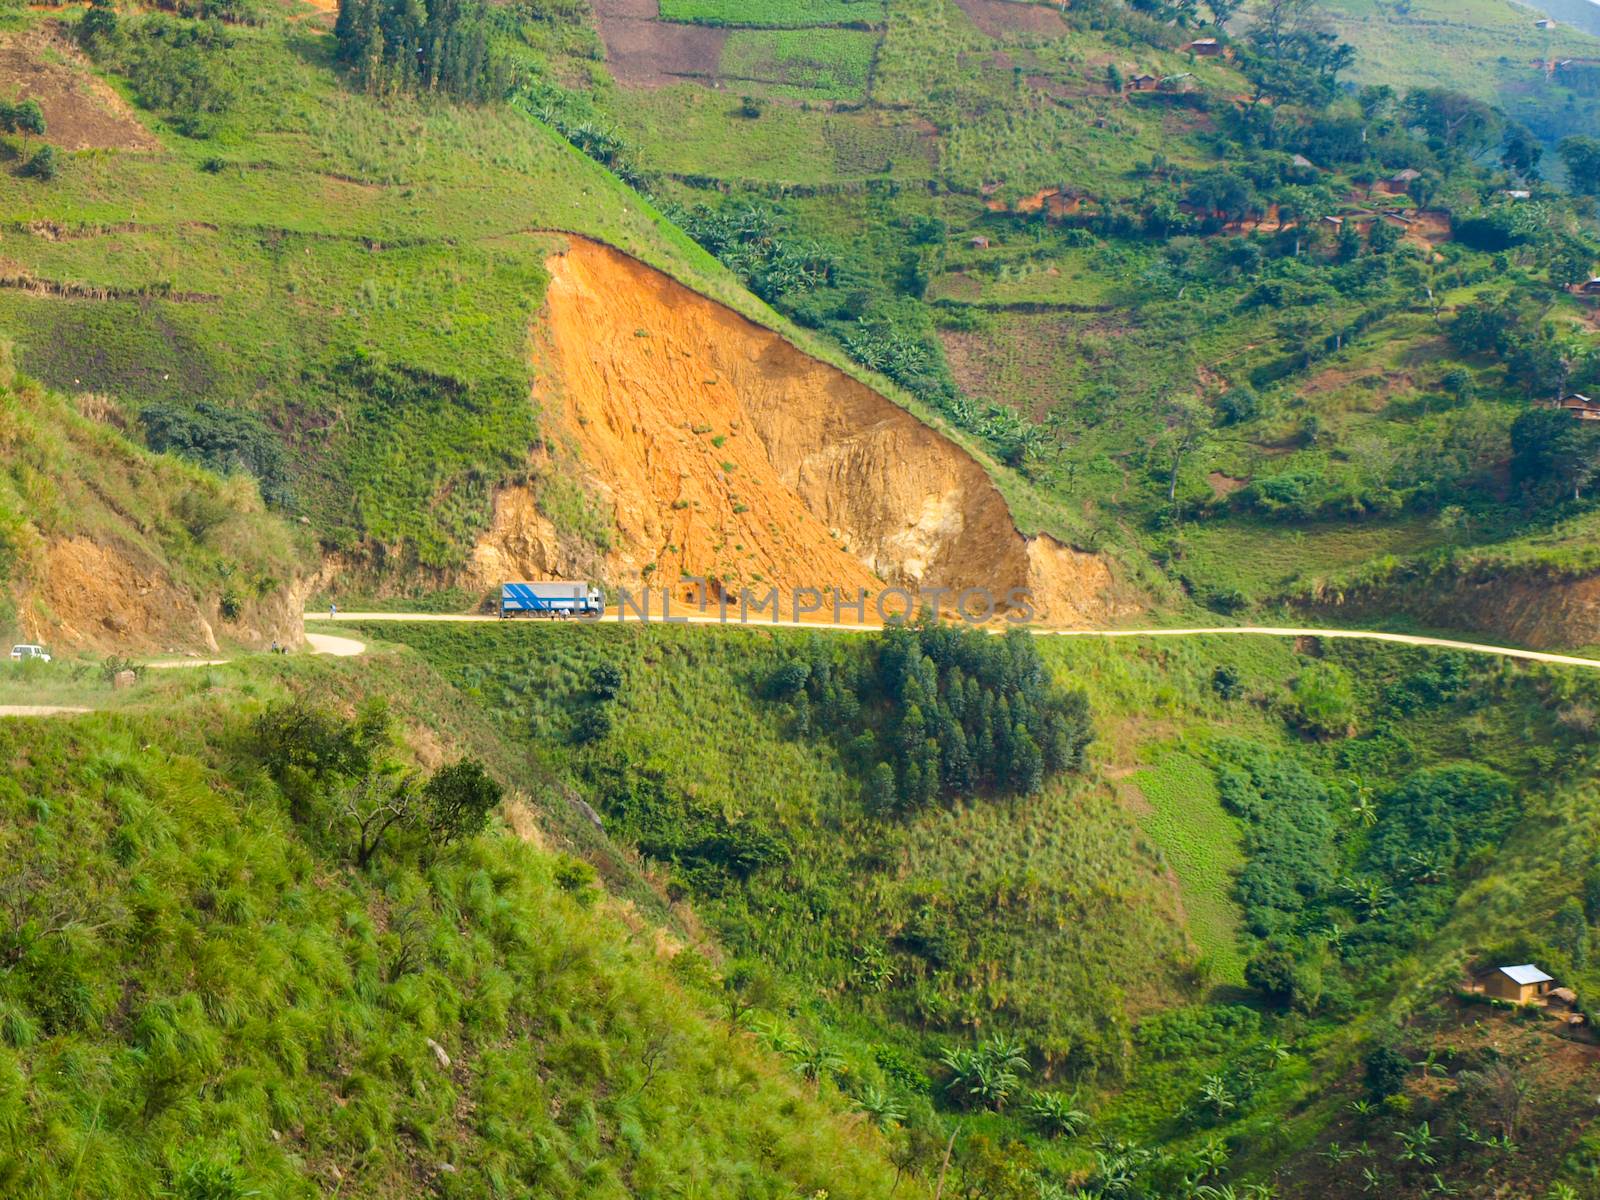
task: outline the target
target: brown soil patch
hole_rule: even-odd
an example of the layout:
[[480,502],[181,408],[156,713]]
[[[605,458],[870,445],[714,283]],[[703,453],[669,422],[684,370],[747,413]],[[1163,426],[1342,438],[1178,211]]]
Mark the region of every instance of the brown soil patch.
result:
[[598,30],[606,50],[608,65],[620,84],[638,87],[659,87],[688,79],[706,82],[716,77],[727,35],[725,30],[695,25],[660,22],[658,0],[593,0]]
[[1108,324],[1052,313],[1008,312],[994,315],[995,329],[984,332],[941,331],[941,339],[954,377],[963,390],[976,397],[1010,406],[1040,421],[1061,397],[1052,381],[1068,378],[1085,355],[1079,341],[1086,332],[1108,332]]
[[930,288],[930,298],[975,301],[981,299],[983,288],[980,280],[963,272],[953,272],[937,279]]
[[[545,338],[551,370],[539,384],[541,396],[555,395],[558,425],[585,465],[591,487],[613,508],[616,532],[605,575],[624,586],[677,584],[682,575],[720,578],[725,589],[777,587],[786,597],[801,587],[879,590],[883,585],[1032,590],[1035,610],[1058,624],[1092,624],[1124,609],[1106,562],[1048,539],[1020,535],[1000,493],[979,462],[906,411],[837,369],[811,358],[779,336],[609,247],[573,237],[568,250],[551,258]],[[488,547],[508,574],[522,563],[515,542],[525,531],[508,519]],[[536,520],[527,525],[527,544],[538,548],[531,566],[565,565]]]
[[113,149],[150,152],[160,148],[157,139],[139,123],[120,96],[91,72],[82,54],[61,35],[59,27],[51,22],[8,37],[0,47],[0,94],[11,100],[35,99],[43,111],[49,141],[64,150]]
[[1002,38],[1010,34],[1032,34],[1050,36],[1064,36],[1067,29],[1057,10],[1051,7],[1014,0],[956,0],[956,4],[980,31],[989,37]]
[[1208,482],[1214,493],[1218,498],[1225,498],[1243,489],[1248,486],[1249,480],[1235,478],[1219,472],[1212,472],[1207,476]]

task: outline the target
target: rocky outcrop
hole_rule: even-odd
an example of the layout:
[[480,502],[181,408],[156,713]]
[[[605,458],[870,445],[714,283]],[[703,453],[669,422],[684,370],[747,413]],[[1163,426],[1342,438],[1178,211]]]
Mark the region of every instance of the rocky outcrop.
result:
[[[1008,506],[984,468],[966,451],[881,395],[767,330],[609,247],[573,237],[567,250],[551,258],[538,395],[590,487],[615,514],[615,538],[603,564],[608,580],[628,586],[674,584],[685,576],[716,578],[727,592],[775,586],[786,595],[802,588],[980,588],[1002,598],[1015,588],[1029,591],[1038,614],[1057,624],[1101,623],[1128,607],[1104,558],[1017,531]],[[548,574],[580,573],[572,552],[523,496],[501,494],[493,527],[473,557],[487,569],[513,564]]]

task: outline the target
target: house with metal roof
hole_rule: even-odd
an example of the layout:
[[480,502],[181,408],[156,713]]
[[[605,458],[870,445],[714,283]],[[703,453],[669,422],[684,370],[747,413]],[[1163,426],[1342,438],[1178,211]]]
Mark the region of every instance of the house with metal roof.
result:
[[1483,980],[1483,990],[1488,996],[1519,1004],[1536,1002],[1545,998],[1554,983],[1553,978],[1532,963],[1522,965],[1497,967],[1487,972]]

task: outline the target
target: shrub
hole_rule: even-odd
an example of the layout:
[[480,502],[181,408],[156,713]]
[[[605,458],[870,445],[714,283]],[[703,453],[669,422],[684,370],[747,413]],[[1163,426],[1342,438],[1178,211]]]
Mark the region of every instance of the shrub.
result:
[[624,680],[622,672],[616,665],[607,663],[595,667],[590,676],[590,690],[592,695],[601,701],[608,701],[616,698],[620,693]]
[[1375,1101],[1381,1101],[1402,1091],[1405,1080],[1411,1069],[1410,1061],[1390,1047],[1379,1047],[1368,1054],[1364,1060],[1364,1079],[1369,1096]]
[[1241,386],[1232,389],[1222,395],[1216,402],[1216,410],[1220,425],[1230,425],[1241,424],[1255,419],[1261,414],[1262,408],[1261,400],[1254,390],[1247,386]]
[[44,181],[55,180],[59,170],[56,148],[47,144],[39,148],[28,160],[23,168],[23,174]]
[[1342,737],[1354,732],[1356,703],[1352,681],[1346,672],[1334,663],[1314,661],[1298,675],[1291,688],[1290,719],[1300,727],[1319,737]]
[[1049,1137],[1075,1137],[1089,1124],[1089,1114],[1075,1107],[1076,1096],[1064,1096],[1059,1093],[1032,1092],[1027,1109],[1027,1116],[1031,1124]]

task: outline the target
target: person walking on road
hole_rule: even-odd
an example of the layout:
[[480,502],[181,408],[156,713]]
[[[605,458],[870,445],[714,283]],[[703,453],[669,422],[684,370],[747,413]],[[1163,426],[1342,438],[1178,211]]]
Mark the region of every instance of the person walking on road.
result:
[[330,619],[336,617],[337,611],[337,606],[335,602],[330,602],[330,611],[329,613]]

